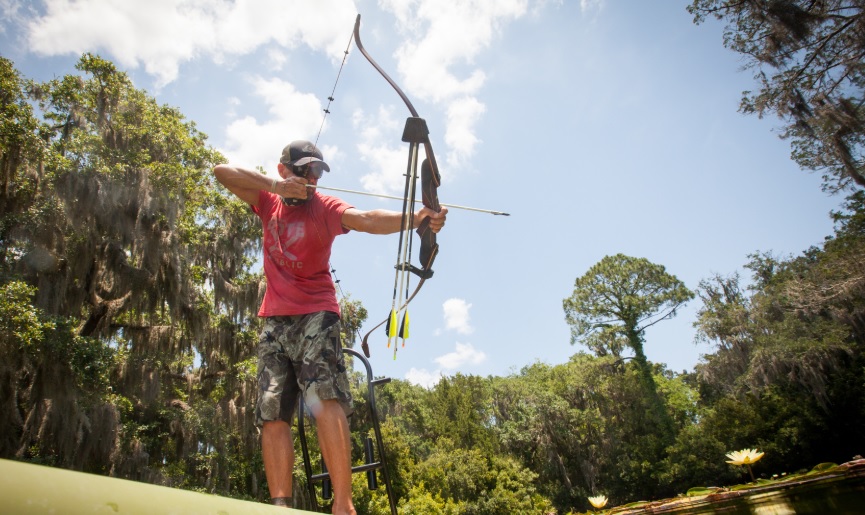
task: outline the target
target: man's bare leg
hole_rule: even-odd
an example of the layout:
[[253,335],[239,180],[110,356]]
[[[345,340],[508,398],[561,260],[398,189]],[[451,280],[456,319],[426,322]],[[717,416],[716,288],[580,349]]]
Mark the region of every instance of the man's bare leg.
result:
[[292,496],[292,475],[294,463],[294,451],[291,427],[286,421],[277,420],[263,423],[262,432],[262,454],[269,491],[271,498],[284,498]]
[[315,418],[318,437],[333,488],[334,501],[331,512],[335,515],[357,515],[352,500],[350,436],[348,422],[346,415],[338,401],[334,400],[325,400],[313,410]]

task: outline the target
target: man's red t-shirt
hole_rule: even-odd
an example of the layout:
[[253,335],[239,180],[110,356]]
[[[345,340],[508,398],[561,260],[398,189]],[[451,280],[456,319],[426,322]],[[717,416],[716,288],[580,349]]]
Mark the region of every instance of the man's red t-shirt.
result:
[[313,192],[305,204],[298,206],[286,206],[279,196],[262,190],[259,196],[259,204],[252,210],[262,219],[263,235],[263,259],[267,288],[258,315],[262,317],[307,314],[320,311],[340,312],[329,264],[334,237],[349,232],[340,224],[343,213],[352,206],[337,198]]

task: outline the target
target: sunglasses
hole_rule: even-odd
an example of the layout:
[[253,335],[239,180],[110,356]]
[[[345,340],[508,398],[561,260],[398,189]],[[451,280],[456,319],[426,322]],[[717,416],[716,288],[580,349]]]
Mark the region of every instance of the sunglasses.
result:
[[320,161],[319,162],[314,161],[300,166],[290,166],[292,173],[297,176],[304,178],[312,177],[319,180],[325,171]]

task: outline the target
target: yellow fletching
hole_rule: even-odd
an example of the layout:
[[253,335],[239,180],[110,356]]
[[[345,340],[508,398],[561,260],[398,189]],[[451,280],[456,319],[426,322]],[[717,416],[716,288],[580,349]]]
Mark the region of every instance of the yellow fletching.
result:
[[403,317],[402,322],[399,333],[399,337],[402,338],[402,347],[405,347],[406,340],[409,336],[409,315],[407,310],[406,310]]
[[388,321],[386,329],[387,333],[389,339],[397,336],[397,314],[395,310],[392,310]]
[[404,340],[409,338],[409,315],[407,309],[403,317],[399,332],[399,337]]

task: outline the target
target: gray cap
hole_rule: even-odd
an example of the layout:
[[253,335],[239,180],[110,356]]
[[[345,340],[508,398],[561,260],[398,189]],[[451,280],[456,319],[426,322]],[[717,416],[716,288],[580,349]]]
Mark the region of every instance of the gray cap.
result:
[[317,149],[313,143],[305,140],[297,140],[292,142],[283,149],[280,161],[283,165],[301,166],[313,162],[320,162],[323,169],[329,172],[330,170],[329,166],[324,162],[322,153]]

